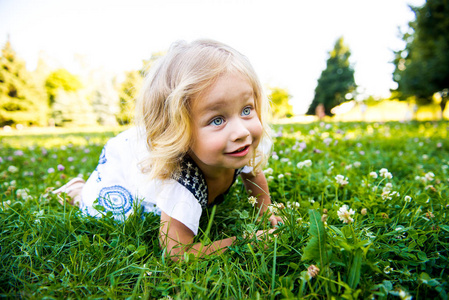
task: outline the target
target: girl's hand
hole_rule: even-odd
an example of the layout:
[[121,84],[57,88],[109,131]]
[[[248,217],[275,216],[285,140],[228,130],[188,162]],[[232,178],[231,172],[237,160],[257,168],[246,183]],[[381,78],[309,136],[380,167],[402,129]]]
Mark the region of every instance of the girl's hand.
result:
[[271,236],[269,236],[274,234],[272,233],[276,230],[274,229],[270,229],[268,230],[259,230],[255,233],[256,237],[259,241],[263,241],[271,238]]
[[273,228],[274,227],[276,227],[274,226],[278,225],[278,223],[282,221],[281,217],[274,215],[276,214],[271,214],[271,215],[268,220],[269,220]]

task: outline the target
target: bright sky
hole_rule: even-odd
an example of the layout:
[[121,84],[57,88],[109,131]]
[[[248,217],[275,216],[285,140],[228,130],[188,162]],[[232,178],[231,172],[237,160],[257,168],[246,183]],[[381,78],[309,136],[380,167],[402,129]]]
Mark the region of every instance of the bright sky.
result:
[[403,44],[398,34],[398,27],[406,28],[407,24],[414,16],[407,4],[422,6],[426,0],[318,0],[310,1],[288,0],[43,0],[0,0],[0,43],[2,48],[9,35],[13,47],[21,58],[25,60],[29,69],[34,69],[41,51],[45,51],[46,55],[58,61],[62,66],[75,73],[74,58],[75,54],[87,55],[90,65],[103,66],[115,72],[138,69],[142,66],[142,60],[150,57],[152,53],[166,50],[173,41],[183,39],[189,41],[199,38],[212,38],[226,43],[248,56],[264,84],[286,88],[292,96],[291,102],[297,113],[304,113],[313,98],[317,80],[325,66],[328,55],[338,37],[343,36],[351,50],[356,82],[367,95],[388,96],[390,88],[395,87],[391,77],[393,66],[390,62],[393,58],[392,50],[403,48]]

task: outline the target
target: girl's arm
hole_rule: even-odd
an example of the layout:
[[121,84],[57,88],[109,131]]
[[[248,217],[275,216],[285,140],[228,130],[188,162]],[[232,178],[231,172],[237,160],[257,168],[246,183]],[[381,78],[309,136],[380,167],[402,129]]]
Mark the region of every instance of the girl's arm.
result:
[[[193,232],[181,222],[169,216],[162,211],[161,214],[161,224],[159,236],[161,247],[167,249],[167,255],[174,260],[182,259],[185,253],[191,253],[201,257],[214,253],[221,253],[231,246],[237,237],[231,237],[213,242],[207,246],[200,243],[192,244],[194,237]],[[264,173],[260,172],[256,176],[249,174],[242,173],[241,176],[245,186],[249,194],[257,198],[257,206],[260,210],[261,215],[266,211],[271,203],[268,186]],[[269,230],[260,230],[255,234],[261,241],[265,235],[273,233],[273,229]],[[272,214],[269,219],[273,227],[282,219]]]
[[216,241],[208,245],[202,245],[201,243],[193,244],[194,236],[193,232],[189,228],[179,221],[169,216],[163,212],[161,212],[161,219],[160,236],[159,236],[161,247],[167,249],[167,254],[175,261],[183,257],[184,253],[192,253],[200,257],[214,253],[219,253],[225,251],[227,247],[231,246],[236,239],[235,237],[232,237]]
[[[250,195],[256,197],[257,201],[257,206],[260,210],[260,215],[262,215],[268,210],[268,206],[272,204],[269,192],[268,185],[264,172],[260,172],[254,176],[252,173],[241,173],[240,176],[241,176],[246,189]],[[281,218],[271,213],[269,219],[273,227],[278,224],[277,223],[281,221]]]

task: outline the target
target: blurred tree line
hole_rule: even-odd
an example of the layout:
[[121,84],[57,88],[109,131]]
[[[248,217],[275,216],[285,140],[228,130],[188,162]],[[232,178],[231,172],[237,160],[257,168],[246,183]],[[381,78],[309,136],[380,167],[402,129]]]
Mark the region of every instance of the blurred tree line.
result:
[[101,125],[123,125],[131,123],[133,118],[135,99],[140,89],[143,79],[144,70],[153,63],[160,54],[153,55],[148,61],[144,61],[142,69],[125,73],[124,79],[120,82],[115,78],[96,70],[90,72],[81,77],[73,74],[62,68],[50,71],[44,61],[40,61],[35,71],[31,72],[26,69],[25,62],[19,58],[8,40],[2,50],[0,60],[0,126],[19,124],[25,125],[48,126],[78,126]]
[[[0,126],[20,124],[28,126],[32,125],[41,126],[81,126],[104,125],[126,125],[133,122],[135,104],[135,100],[142,86],[144,74],[150,69],[156,60],[162,56],[163,52],[154,53],[149,60],[143,60],[142,69],[125,72],[124,79],[118,82],[116,78],[106,77],[101,72],[92,71],[82,76],[71,74],[68,70],[61,68],[54,70],[49,70],[44,61],[40,60],[35,71],[31,72],[26,69],[25,62],[19,58],[8,40],[2,50],[2,54],[0,58]],[[273,87],[269,96],[272,102],[272,107],[275,118],[292,117],[293,109],[289,102],[290,96],[287,90]]]

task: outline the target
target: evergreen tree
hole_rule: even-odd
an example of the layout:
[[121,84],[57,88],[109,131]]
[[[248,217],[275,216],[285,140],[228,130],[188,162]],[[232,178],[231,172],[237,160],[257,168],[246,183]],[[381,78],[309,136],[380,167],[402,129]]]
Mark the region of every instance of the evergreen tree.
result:
[[[410,31],[403,34],[403,39],[406,43],[405,49],[395,52],[396,56],[394,61],[395,67],[392,79],[399,84],[395,94],[400,100],[405,100],[411,97],[415,98],[418,105],[427,104],[433,102],[435,98],[439,98],[442,114],[448,102],[449,84],[449,1],[445,0],[429,0],[421,7],[411,7],[415,15],[415,20],[409,23]],[[440,97],[433,97],[438,93]]]
[[290,96],[287,90],[278,87],[270,88],[271,92],[270,96],[269,97],[271,101],[271,110],[272,108],[273,117],[278,118],[282,118],[289,117],[293,116],[293,108],[289,103]]
[[349,61],[350,54],[350,50],[348,46],[344,44],[344,40],[342,36],[336,42],[333,50],[329,53],[329,57],[326,65],[326,69],[322,71],[320,78],[318,80],[318,84],[315,90],[315,96],[307,111],[306,115],[314,115],[321,109],[323,110],[323,114],[331,116],[331,109],[352,98],[346,96],[355,90],[356,86],[354,78],[354,71]]
[[31,73],[27,71],[25,64],[16,54],[8,40],[2,50],[2,54],[0,58],[0,126],[16,124],[33,125],[47,125],[48,106],[43,89],[39,88]]

